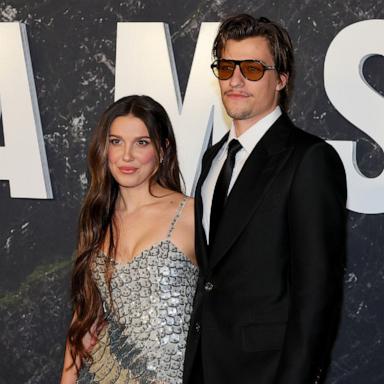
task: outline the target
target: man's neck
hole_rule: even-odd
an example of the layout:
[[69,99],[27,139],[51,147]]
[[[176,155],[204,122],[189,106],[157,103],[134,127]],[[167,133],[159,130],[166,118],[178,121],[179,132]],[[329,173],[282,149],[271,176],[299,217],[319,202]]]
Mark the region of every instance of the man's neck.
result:
[[238,137],[248,130],[251,127],[270,114],[275,110],[277,106],[274,106],[273,108],[269,110],[262,114],[253,117],[249,119],[239,120],[233,120],[233,124],[235,129],[236,136]]

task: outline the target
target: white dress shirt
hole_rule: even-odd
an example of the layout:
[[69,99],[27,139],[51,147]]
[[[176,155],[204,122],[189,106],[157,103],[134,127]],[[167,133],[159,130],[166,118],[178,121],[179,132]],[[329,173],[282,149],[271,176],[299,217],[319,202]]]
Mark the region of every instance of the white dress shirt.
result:
[[235,163],[228,191],[229,194],[241,170],[252,151],[261,138],[279,117],[282,113],[280,108],[278,105],[273,111],[248,129],[237,138],[233,123],[230,130],[227,142],[223,145],[213,160],[211,166],[210,170],[202,186],[201,192],[203,204],[203,225],[206,235],[207,240],[209,243],[210,215],[214,190],[218,177],[227,155],[227,150],[229,142],[233,139],[237,139],[240,143],[242,147],[236,155]]

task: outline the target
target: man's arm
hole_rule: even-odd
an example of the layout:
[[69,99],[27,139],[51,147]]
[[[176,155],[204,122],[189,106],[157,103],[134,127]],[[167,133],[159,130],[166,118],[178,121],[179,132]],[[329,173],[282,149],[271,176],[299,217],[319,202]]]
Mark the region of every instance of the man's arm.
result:
[[288,218],[290,245],[290,277],[289,286],[291,302],[285,339],[277,373],[275,384],[305,384],[320,383],[329,359],[337,328],[342,298],[345,245],[346,185],[344,168],[335,150],[323,141],[308,149],[297,169],[290,194]]

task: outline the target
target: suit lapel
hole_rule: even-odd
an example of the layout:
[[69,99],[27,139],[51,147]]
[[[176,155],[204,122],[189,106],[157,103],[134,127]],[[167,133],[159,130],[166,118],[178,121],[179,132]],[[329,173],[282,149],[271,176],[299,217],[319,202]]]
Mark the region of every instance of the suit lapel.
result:
[[248,158],[231,191],[216,234],[216,239],[212,245],[209,260],[209,267],[213,268],[226,253],[242,232],[254,214],[268,189],[276,176],[292,152],[292,148],[289,144],[289,139],[291,131],[291,124],[288,118],[283,115],[275,122],[256,146]]
[[212,164],[212,162],[222,146],[227,140],[228,135],[227,133],[220,141],[206,151],[205,155],[203,156],[201,172],[196,188],[195,195],[195,243],[197,260],[201,270],[203,271],[207,271],[208,261],[208,256],[207,241],[205,232],[202,224],[203,214],[203,205],[201,193],[201,189],[204,182],[208,174]]

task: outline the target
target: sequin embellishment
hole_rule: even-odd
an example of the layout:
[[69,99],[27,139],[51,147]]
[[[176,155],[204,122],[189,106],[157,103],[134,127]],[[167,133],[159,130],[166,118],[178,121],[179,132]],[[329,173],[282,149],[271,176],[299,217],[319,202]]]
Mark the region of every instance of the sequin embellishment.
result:
[[109,295],[105,280],[106,257],[102,252],[96,257],[93,275],[101,294],[106,312],[107,325],[99,336],[98,343],[92,352],[94,362],[80,371],[78,383],[178,384],[182,383],[184,355],[193,299],[199,270],[170,240],[173,229],[185,203],[185,198],[181,204],[165,239],[145,250],[130,262],[125,264],[115,263],[111,281],[113,307],[109,305]]

